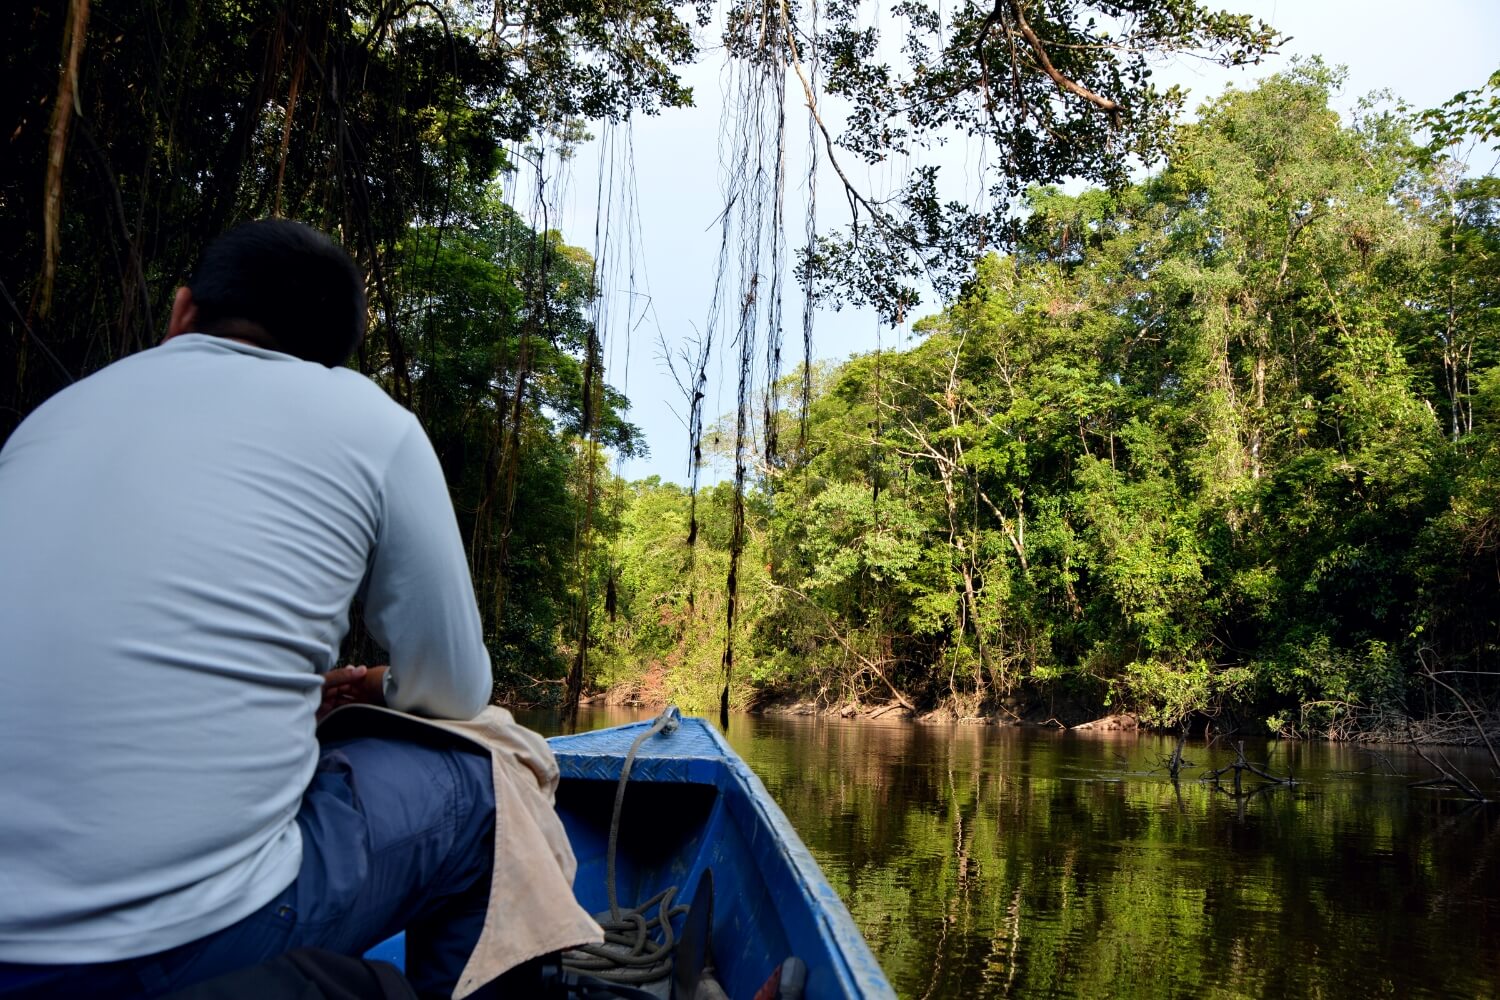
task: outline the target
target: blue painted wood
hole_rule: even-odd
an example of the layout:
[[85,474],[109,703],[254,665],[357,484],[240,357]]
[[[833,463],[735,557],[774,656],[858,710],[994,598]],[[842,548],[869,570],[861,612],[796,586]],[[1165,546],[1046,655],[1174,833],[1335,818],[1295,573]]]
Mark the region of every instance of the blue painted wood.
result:
[[403,931],[381,942],[366,952],[364,958],[386,961],[404,970],[406,946],[405,935]]
[[[714,881],[713,958],[729,997],[749,1000],[783,959],[794,955],[808,964],[807,999],[894,998],[895,994],[844,905],[770,794],[713,725],[699,718],[683,718],[677,730],[648,738],[639,750],[631,771],[621,823],[616,880],[620,905],[629,907],[674,884],[679,902],[690,901],[704,870],[711,870]],[[648,721],[549,740],[562,772],[557,807],[579,862],[574,895],[592,913],[609,909],[605,884],[608,829],[618,779],[631,743],[653,724]],[[370,956],[390,960],[390,951]]]

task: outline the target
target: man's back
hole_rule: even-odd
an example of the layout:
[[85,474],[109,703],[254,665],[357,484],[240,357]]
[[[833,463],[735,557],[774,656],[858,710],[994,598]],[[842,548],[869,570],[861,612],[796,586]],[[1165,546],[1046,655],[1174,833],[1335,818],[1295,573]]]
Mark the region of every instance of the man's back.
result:
[[356,373],[205,335],[188,334],[110,367],[46,403],[14,433],[0,461],[0,773],[0,961],[103,961],[153,952],[197,938],[251,913],[296,878],[301,842],[294,818],[318,755],[312,729],[322,681],[346,629],[348,605],[363,581],[370,589],[373,631],[388,647],[410,711],[471,716],[488,695],[488,665],[448,498],[429,445],[413,418]]

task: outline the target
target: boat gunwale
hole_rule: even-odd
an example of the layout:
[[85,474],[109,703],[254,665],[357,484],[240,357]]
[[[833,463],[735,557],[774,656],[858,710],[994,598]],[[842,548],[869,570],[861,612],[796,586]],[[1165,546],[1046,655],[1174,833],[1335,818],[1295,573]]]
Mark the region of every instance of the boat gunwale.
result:
[[[832,960],[834,971],[847,996],[894,1000],[896,994],[845,904],[762,781],[709,721],[696,717],[683,717],[676,733],[661,733],[642,744],[632,765],[631,782],[715,784],[724,793],[734,788],[771,835],[771,845],[750,845],[766,859],[779,863],[790,873]],[[633,736],[651,727],[653,719],[599,730],[549,739],[563,779],[586,780],[618,780],[627,754],[613,749],[591,752],[586,747],[607,732],[610,745],[627,732]],[[707,735],[716,754],[670,752],[667,744],[685,728]],[[700,780],[706,776],[693,762],[712,764],[715,780]]]

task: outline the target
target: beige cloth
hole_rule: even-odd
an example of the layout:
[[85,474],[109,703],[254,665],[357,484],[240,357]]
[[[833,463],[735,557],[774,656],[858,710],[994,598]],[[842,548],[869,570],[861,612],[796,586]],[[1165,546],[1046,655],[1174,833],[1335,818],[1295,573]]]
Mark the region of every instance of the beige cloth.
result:
[[487,915],[483,930],[453,993],[454,1000],[460,1000],[514,966],[542,955],[604,940],[601,928],[575,900],[572,888],[577,863],[554,805],[560,770],[548,744],[541,736],[518,724],[507,710],[491,706],[469,722],[426,719],[375,706],[350,705],[333,712],[319,727],[320,739],[372,736],[398,737],[427,742],[446,740],[449,733],[490,751],[496,804],[494,856]]

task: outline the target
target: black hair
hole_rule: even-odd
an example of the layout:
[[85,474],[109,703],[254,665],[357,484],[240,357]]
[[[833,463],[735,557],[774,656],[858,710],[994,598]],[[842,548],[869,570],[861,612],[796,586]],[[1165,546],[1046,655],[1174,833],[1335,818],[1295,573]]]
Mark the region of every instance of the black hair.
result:
[[326,235],[304,224],[282,219],[267,219],[243,223],[220,235],[207,246],[188,285],[197,309],[197,332],[240,336],[248,323],[258,327],[276,350],[332,367],[344,364],[363,339],[367,319],[363,277],[347,254]]

